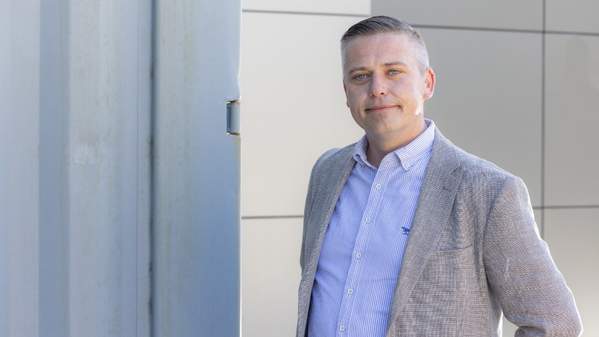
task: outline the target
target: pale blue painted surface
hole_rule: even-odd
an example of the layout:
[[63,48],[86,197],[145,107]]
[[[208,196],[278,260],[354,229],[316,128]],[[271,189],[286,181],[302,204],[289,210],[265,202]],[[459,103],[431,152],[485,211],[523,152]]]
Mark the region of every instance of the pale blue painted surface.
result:
[[[149,337],[154,326],[154,336],[239,336],[239,137],[226,133],[226,101],[239,99],[238,78],[240,1],[127,1],[107,0],[77,1],[5,0],[0,2],[0,337]],[[154,207],[154,313],[151,317],[151,193]],[[151,56],[156,55],[155,107],[152,111]],[[156,141],[154,186],[152,190],[151,136]],[[152,50],[153,32],[160,39]]]
[[239,137],[227,134],[227,101],[239,99],[238,79],[240,3],[236,1],[158,0],[157,5],[157,38],[155,97],[155,160],[154,241],[155,273],[153,295],[155,313],[154,322],[154,336],[205,337],[239,336],[239,326]]

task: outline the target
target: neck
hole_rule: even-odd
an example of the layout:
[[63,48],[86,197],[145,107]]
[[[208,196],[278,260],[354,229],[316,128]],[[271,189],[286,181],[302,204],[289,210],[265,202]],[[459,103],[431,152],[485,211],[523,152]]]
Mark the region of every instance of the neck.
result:
[[381,136],[375,136],[367,134],[368,144],[368,148],[366,153],[368,161],[374,166],[378,167],[383,158],[390,152],[394,151],[408,144],[421,134],[426,128],[426,124],[423,119],[414,127],[407,130],[400,130],[398,134]]

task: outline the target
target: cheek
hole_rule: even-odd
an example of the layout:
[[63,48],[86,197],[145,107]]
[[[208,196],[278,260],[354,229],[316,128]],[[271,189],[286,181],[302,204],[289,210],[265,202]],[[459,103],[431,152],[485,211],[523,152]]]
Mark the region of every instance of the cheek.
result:
[[416,86],[412,83],[406,81],[398,83],[394,88],[395,94],[406,102],[403,103],[408,104],[420,98],[421,94]]
[[347,92],[347,100],[351,108],[352,107],[360,107],[363,105],[364,99],[362,93],[356,90],[352,91]]

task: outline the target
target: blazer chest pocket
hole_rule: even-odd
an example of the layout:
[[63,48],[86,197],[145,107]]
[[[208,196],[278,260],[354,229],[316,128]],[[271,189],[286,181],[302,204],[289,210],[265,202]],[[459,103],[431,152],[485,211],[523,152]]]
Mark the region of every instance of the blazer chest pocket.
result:
[[458,325],[462,319],[461,317],[465,300],[469,293],[477,289],[475,275],[473,246],[466,247],[447,250],[438,250],[432,253],[425,265],[421,275],[416,283],[402,312],[404,324],[400,324],[401,336],[459,336]]

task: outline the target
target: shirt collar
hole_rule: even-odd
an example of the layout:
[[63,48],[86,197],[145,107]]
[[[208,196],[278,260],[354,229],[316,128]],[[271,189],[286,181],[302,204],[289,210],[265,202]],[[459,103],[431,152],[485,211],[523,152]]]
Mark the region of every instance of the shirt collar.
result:
[[[425,118],[426,128],[424,131],[408,144],[393,151],[393,152],[399,161],[404,170],[408,170],[420,159],[421,155],[431,149],[434,138],[435,130],[435,124],[433,120]],[[366,150],[368,145],[368,141],[365,134],[354,146],[353,157],[355,160],[369,166],[374,169],[377,169],[369,163],[367,159]]]

